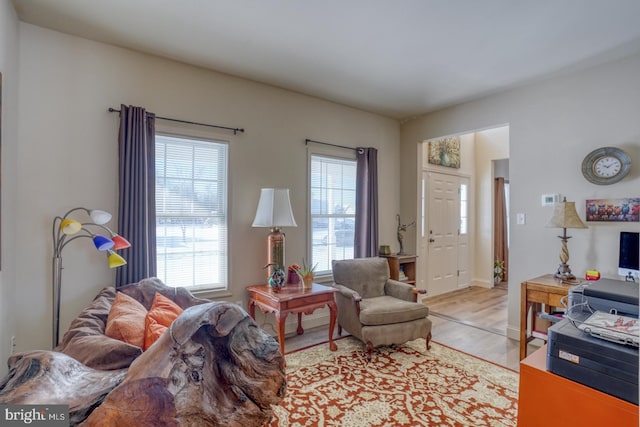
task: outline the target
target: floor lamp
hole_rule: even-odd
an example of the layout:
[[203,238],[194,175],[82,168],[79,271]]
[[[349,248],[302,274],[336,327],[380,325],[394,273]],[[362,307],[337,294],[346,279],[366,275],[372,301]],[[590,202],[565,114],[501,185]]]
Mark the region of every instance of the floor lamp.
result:
[[562,242],[560,257],[561,262],[555,275],[556,278],[567,280],[574,280],[575,278],[568,264],[569,256],[567,241],[572,236],[567,236],[567,228],[587,228],[578,215],[575,208],[575,202],[567,202],[565,197],[562,202],[555,204],[553,215],[546,227],[563,228],[563,235],[558,236]]
[[289,189],[262,188],[260,197],[252,227],[267,227],[271,229],[267,239],[268,257],[268,276],[269,278],[276,268],[285,270],[285,234],[281,231],[281,227],[289,226],[296,227],[297,225],[294,218],[289,197]]
[[[52,231],[53,241],[53,319],[52,348],[58,347],[59,339],[59,327],[62,271],[62,252],[65,246],[72,241],[81,238],[90,238],[93,242],[96,249],[106,253],[109,267],[116,268],[126,264],[126,260],[114,251],[127,248],[132,246],[126,239],[114,232],[104,225],[111,220],[112,215],[106,211],[98,210],[91,210],[80,207],[69,210],[63,217],[56,216],[53,221]],[[69,216],[79,211],[83,211],[88,215],[92,222],[81,222]],[[96,229],[106,232],[110,237],[95,233]]]

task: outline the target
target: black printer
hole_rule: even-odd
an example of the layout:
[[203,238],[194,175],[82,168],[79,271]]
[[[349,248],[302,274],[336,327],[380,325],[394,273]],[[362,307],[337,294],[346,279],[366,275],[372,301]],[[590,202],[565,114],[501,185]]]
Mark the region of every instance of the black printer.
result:
[[622,340],[625,344],[598,337],[594,334],[585,331],[591,331],[590,327],[585,327],[586,321],[595,313],[607,313],[634,319],[638,319],[638,304],[640,293],[640,284],[633,282],[627,282],[609,279],[601,279],[597,281],[584,283],[573,288],[569,292],[566,318],[548,328],[547,363],[548,371],[638,405],[639,381],[639,354],[637,344],[638,340],[634,333],[633,339]]

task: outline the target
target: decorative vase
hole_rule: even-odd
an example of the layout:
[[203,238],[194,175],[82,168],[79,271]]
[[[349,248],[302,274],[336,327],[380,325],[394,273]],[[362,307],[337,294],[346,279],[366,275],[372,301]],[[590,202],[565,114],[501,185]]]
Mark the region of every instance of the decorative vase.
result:
[[303,287],[306,288],[311,288],[312,286],[313,281],[314,277],[313,275],[304,275],[306,276],[302,276]]
[[269,278],[268,283],[270,287],[274,292],[278,292],[284,287],[285,281],[285,274],[283,270],[276,268]]

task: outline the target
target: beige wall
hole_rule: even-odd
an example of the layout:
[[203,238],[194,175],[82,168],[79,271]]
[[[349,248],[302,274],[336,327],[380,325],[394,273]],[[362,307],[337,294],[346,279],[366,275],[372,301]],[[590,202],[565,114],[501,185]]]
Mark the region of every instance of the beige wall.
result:
[[[246,286],[262,282],[265,274],[267,230],[251,227],[261,187],[290,187],[293,210],[299,227],[287,229],[287,256],[292,262],[306,256],[307,228],[307,138],[350,146],[373,146],[379,150],[381,240],[395,239],[395,216],[399,202],[399,123],[395,120],[262,84],[20,23],[20,151],[16,159],[19,172],[16,187],[21,197],[16,206],[18,217],[12,225],[21,230],[21,241],[15,246],[17,293],[11,312],[17,318],[18,349],[46,348],[50,345],[51,305],[51,220],[77,205],[117,211],[117,141],[118,115],[106,112],[108,107],[119,107],[121,103],[143,106],[158,115],[245,128],[245,134],[218,133],[219,137],[229,141],[230,292],[220,298],[230,301],[246,301]],[[70,321],[103,286],[113,284],[113,274],[91,248],[79,241],[65,248],[61,328],[64,332]]]
[[475,158],[476,172],[474,176],[475,207],[476,227],[474,250],[474,280],[486,286],[493,286],[493,220],[494,216],[493,201],[494,190],[493,185],[494,172],[493,167],[493,160],[509,158],[509,128],[504,126],[493,129],[489,129],[475,133]]
[[16,217],[15,203],[18,195],[15,185],[16,173],[16,166],[15,162],[18,139],[17,112],[18,108],[18,20],[11,3],[7,0],[0,0],[0,73],[2,73],[2,95],[0,113],[0,122],[2,126],[0,138],[1,144],[1,175],[0,180],[2,184],[1,195],[1,243],[0,301],[0,377],[6,373],[6,361],[11,351],[11,337],[16,335],[16,321],[13,310],[14,302],[16,298],[15,261],[16,230],[14,226]]
[[[540,82],[428,114],[401,125],[401,159],[409,159],[416,155],[418,144],[424,140],[452,134],[471,132],[509,124],[509,145],[511,201],[511,236],[509,290],[509,335],[517,339],[519,324],[519,285],[523,280],[556,271],[560,244],[557,230],[544,227],[551,214],[550,208],[540,206],[541,194],[559,193],[583,207],[586,198],[595,198],[639,196],[640,168],[635,167],[625,180],[610,186],[596,186],[586,181],[581,174],[581,162],[585,155],[597,147],[611,145],[622,147],[630,154],[635,165],[640,162],[640,55]],[[582,276],[587,268],[598,268],[605,277],[617,277],[618,231],[625,229],[639,229],[637,224],[590,224],[588,229],[570,231],[570,264],[574,272]],[[409,221],[417,213],[417,170],[405,169],[401,176],[403,214]],[[525,213],[526,225],[515,225],[516,213]],[[407,238],[409,250],[416,243]],[[584,208],[579,212],[584,219]]]

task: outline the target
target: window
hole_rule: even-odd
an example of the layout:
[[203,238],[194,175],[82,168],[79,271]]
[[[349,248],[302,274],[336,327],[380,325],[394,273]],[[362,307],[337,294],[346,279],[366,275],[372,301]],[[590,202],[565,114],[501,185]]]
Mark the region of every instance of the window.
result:
[[156,191],[157,275],[166,285],[194,288],[223,290],[227,287],[227,143],[200,140],[164,135],[156,135]]
[[310,194],[311,244],[311,265],[317,265],[316,270],[317,274],[330,273],[332,260],[352,259],[354,254],[355,212],[356,188],[356,161],[312,154],[311,159]]
[[468,234],[468,188],[467,184],[461,184],[459,190],[459,194],[460,198],[459,202],[460,208],[460,221],[459,234],[464,235]]

